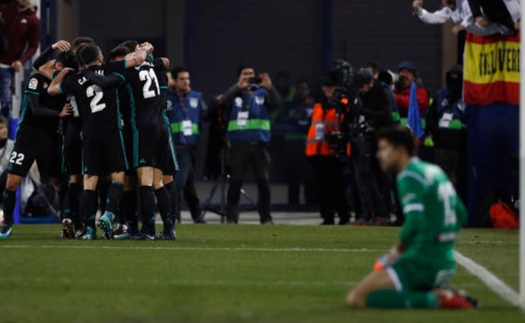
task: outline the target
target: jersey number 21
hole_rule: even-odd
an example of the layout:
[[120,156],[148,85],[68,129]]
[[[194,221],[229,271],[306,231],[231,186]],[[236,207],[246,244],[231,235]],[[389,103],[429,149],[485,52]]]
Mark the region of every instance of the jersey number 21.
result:
[[[143,91],[144,98],[147,99],[152,98],[158,95],[160,95],[160,88],[158,80],[154,70],[150,68],[149,72],[148,70],[144,70],[140,71],[139,76],[141,81],[145,81],[146,83],[144,84]],[[151,91],[152,84],[153,82],[155,86],[156,87],[152,90]]]

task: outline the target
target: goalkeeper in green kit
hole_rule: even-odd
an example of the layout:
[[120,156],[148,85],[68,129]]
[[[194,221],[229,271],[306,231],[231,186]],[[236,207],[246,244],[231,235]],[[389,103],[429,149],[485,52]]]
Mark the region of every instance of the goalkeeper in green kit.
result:
[[478,301],[462,291],[456,291],[447,285],[455,272],[454,248],[456,235],[463,225],[467,216],[465,207],[457,195],[446,174],[438,167],[415,158],[415,139],[410,129],[398,126],[382,130],[378,136],[378,149],[377,156],[383,170],[397,172],[397,186],[400,200],[406,220],[401,230],[398,241],[389,254],[379,258],[372,272],[348,294],[347,303],[350,307],[361,308],[444,308],[465,309],[475,307]]

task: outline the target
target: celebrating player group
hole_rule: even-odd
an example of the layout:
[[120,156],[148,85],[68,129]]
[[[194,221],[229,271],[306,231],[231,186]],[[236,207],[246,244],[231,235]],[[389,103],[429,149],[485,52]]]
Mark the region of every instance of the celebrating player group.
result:
[[[43,52],[33,65],[39,72],[33,75],[25,88],[15,145],[10,159],[6,188],[2,197],[4,216],[4,222],[0,235],[0,240],[11,237],[17,187],[36,160],[41,176],[48,176],[63,201],[62,224],[62,237],[90,240],[97,238],[96,214],[99,209],[98,186],[109,180],[106,203],[100,206],[102,214],[97,223],[106,239],[167,240],[176,240],[173,205],[167,188],[171,186],[177,166],[165,112],[169,62],[166,58],[153,58],[154,47],[150,44],[127,41],[119,45],[111,51],[109,60],[105,61],[100,49],[91,38],[81,37],[70,42],[59,41]],[[155,200],[164,225],[163,230],[157,238],[155,230]],[[114,230],[113,223],[118,220],[119,226]],[[139,214],[143,225],[139,231]],[[58,51],[55,59],[50,58]]]

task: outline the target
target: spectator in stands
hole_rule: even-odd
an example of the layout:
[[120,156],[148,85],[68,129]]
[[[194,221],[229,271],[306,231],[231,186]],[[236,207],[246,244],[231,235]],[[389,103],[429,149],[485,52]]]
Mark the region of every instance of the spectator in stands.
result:
[[519,0],[468,0],[468,3],[477,24],[483,27],[487,27],[491,23],[496,23],[503,27],[502,33],[507,34],[514,34],[520,30],[521,5]]
[[305,81],[299,81],[296,86],[297,89],[294,101],[286,104],[276,121],[276,129],[280,129],[282,134],[284,134],[284,144],[283,148],[286,155],[285,166],[286,177],[288,186],[288,202],[291,208],[299,206],[301,186],[304,185],[304,196],[306,204],[315,204],[315,188],[314,181],[310,164],[304,152],[306,148],[306,138],[309,128],[310,120],[315,102],[315,100],[311,94],[310,85]]
[[2,116],[0,116],[0,197],[6,185],[7,175],[7,168],[9,164],[10,155],[12,150],[14,146],[14,142],[8,138],[8,129],[7,120]]
[[427,130],[434,141],[436,162],[447,174],[461,197],[465,198],[464,189],[464,185],[466,178],[465,170],[466,168],[464,154],[466,140],[465,113],[465,104],[462,99],[463,87],[463,67],[459,65],[453,67],[447,72],[446,79],[446,88],[438,91],[433,103],[427,113]]
[[406,119],[408,116],[408,112],[410,100],[410,91],[412,82],[416,82],[417,86],[417,98],[419,109],[422,114],[426,111],[429,105],[429,93],[422,85],[422,83],[417,74],[418,72],[417,67],[412,61],[403,61],[398,67],[399,79],[396,85],[395,91],[394,93],[396,101],[401,117]]
[[30,0],[17,0],[17,1],[2,5],[0,8],[0,14],[1,22],[8,46],[7,50],[3,54],[0,60],[0,101],[2,114],[6,117],[10,117],[12,109],[12,89],[11,91],[13,72],[18,72],[22,70],[25,63],[30,60],[38,49],[41,31],[41,23],[36,13],[37,9]]
[[292,84],[288,73],[284,71],[283,71],[276,73],[275,82],[274,81],[276,90],[279,92],[283,103],[291,102],[295,99],[296,90],[294,86]]
[[[413,7],[415,12],[422,21],[428,24],[442,24],[450,20],[455,24],[452,30],[454,34],[458,34],[460,31],[465,30],[475,35],[486,36],[498,33],[508,34],[510,33],[514,33],[514,31],[494,21],[494,23],[488,23],[483,16],[477,18],[476,20],[468,1],[464,0],[443,0],[444,8],[432,13],[424,9],[423,8],[423,0],[415,0],[413,3]],[[519,13],[519,4],[518,0],[509,0],[507,1],[518,2],[518,15]],[[516,7],[515,3],[512,7]],[[476,22],[482,22],[481,24]]]

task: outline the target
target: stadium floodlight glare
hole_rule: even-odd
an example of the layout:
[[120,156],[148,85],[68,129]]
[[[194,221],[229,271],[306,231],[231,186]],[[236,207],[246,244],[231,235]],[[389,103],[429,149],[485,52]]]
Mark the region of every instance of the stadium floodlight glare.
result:
[[[520,35],[520,49],[521,47],[520,56],[520,206],[520,250],[519,254],[520,260],[520,297],[519,302],[521,309],[525,310],[525,112],[522,110],[525,109],[525,35]],[[525,6],[521,5],[521,16],[525,18]]]

